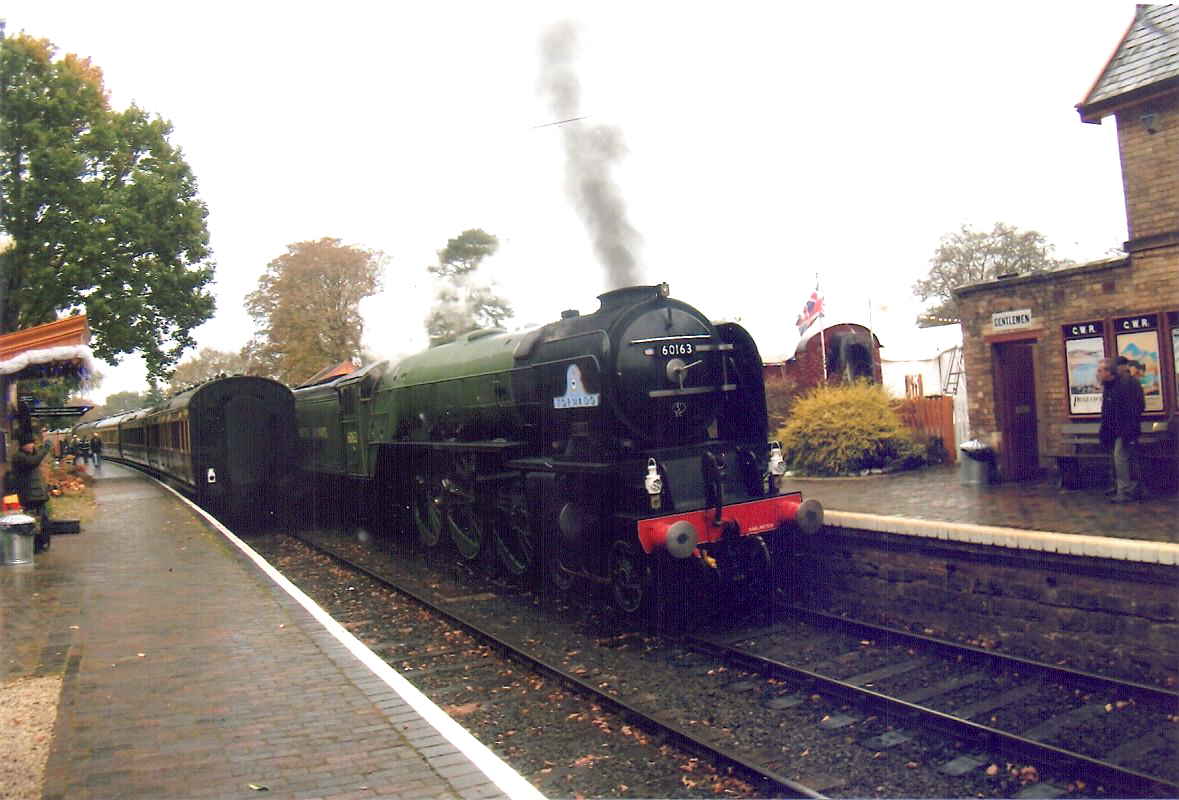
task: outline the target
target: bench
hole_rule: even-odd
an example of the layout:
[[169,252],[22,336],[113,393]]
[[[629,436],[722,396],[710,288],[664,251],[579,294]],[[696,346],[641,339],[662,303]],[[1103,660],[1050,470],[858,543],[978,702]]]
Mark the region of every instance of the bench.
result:
[[[1061,451],[1055,454],[1062,488],[1073,489],[1109,483],[1112,473],[1112,453],[1101,445],[1099,437],[1100,422],[1061,424]],[[1138,445],[1137,458],[1142,486],[1150,492],[1162,493],[1174,490],[1179,482],[1179,449],[1176,445],[1176,424],[1167,420],[1146,420],[1141,422],[1141,429]]]

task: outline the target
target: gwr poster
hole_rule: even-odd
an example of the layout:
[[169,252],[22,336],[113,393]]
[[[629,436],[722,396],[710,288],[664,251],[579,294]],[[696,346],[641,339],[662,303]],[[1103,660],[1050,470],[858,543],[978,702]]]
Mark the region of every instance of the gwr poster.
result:
[[1114,320],[1118,354],[1141,365],[1137,375],[1144,391],[1146,412],[1158,412],[1164,410],[1164,404],[1159,357],[1160,344],[1158,326],[1158,316],[1153,314]]
[[1173,311],[1168,314],[1168,322],[1171,333],[1171,348],[1174,370],[1172,374],[1173,379],[1172,382],[1175,388],[1175,399],[1177,404],[1179,404],[1179,311]]
[[[1069,414],[1074,415],[1100,414],[1103,388],[1097,376],[1098,363],[1105,357],[1104,338],[1099,335],[1094,337],[1066,339],[1066,366],[1068,374],[1069,392]],[[1091,326],[1066,326],[1066,336],[1072,330],[1091,330]]]

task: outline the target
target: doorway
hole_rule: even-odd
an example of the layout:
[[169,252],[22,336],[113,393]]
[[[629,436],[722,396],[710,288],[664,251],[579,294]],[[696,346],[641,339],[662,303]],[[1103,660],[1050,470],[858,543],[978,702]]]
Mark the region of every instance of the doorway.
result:
[[1020,340],[993,344],[994,383],[997,421],[1003,444],[999,457],[1000,472],[1005,480],[1028,480],[1039,476],[1034,359],[1036,340]]

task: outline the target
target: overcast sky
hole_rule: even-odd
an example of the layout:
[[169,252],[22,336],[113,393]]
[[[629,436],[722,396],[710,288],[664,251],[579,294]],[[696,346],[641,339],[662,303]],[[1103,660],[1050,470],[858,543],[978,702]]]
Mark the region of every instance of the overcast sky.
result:
[[[551,322],[565,307],[590,312],[609,283],[578,211],[565,192],[564,127],[536,127],[560,118],[541,86],[541,40],[558,22],[576,25],[580,128],[615,131],[626,150],[607,172],[642,243],[635,254],[643,283],[670,282],[672,293],[716,319],[741,319],[768,359],[791,353],[798,339],[793,322],[818,278],[833,320],[867,321],[869,303],[883,345],[899,350],[918,308],[910,286],[925,274],[939,238],[964,224],[986,231],[997,221],[1042,232],[1062,256],[1082,261],[1103,257],[1127,238],[1115,125],[1083,125],[1075,111],[1133,18],[1133,3],[651,3],[167,3],[10,0],[3,9],[9,35],[24,31],[91,59],[102,69],[115,107],[133,103],[170,121],[207,204],[216,269],[217,317],[196,331],[198,345],[236,351],[253,331],[242,302],[268,263],[291,243],[329,236],[389,255],[384,294],[364,302],[366,349],[387,357],[423,348],[432,287],[425,269],[449,238],[476,226],[500,237],[501,251],[481,270],[517,308],[514,326]],[[141,364],[128,358],[120,368],[101,365],[107,379],[93,397],[146,388]]]

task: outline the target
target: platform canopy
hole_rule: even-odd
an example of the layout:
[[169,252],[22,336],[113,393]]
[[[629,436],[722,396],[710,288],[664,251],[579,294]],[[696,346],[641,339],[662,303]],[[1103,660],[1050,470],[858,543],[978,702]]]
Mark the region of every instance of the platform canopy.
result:
[[85,314],[71,316],[49,323],[0,335],[0,376],[13,380],[49,377],[88,377],[95,369],[93,354],[89,346],[89,330]]

